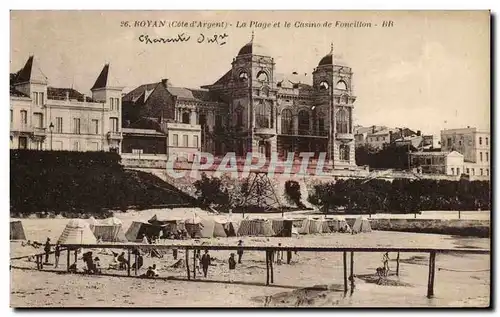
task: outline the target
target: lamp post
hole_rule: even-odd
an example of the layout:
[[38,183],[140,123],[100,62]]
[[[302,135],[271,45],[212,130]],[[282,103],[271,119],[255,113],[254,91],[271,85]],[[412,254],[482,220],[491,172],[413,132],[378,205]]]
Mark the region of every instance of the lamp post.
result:
[[50,134],[50,149],[52,152],[53,148],[53,130],[54,126],[52,122],[51,122],[49,126]]

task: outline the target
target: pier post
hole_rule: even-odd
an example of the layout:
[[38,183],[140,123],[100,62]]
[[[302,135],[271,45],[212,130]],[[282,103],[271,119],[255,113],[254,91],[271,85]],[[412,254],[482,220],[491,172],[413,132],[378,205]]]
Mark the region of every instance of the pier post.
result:
[[435,250],[430,252],[429,265],[429,269],[428,284],[427,297],[431,299],[434,295],[434,287],[435,267],[435,260],[436,254]]
[[40,256],[38,255],[37,254],[36,259],[37,269],[40,270]]
[[350,278],[353,279],[354,277],[354,252],[351,252],[350,257]]
[[127,249],[128,253],[127,271],[127,275],[129,276],[131,275],[130,273],[131,257],[131,253],[130,249]]
[[270,283],[273,284],[274,284],[274,274],[273,265],[274,255],[274,251],[270,251],[271,256],[270,257]]
[[67,248],[67,270],[69,273],[70,263],[70,250],[71,249]]
[[74,261],[76,264],[77,261],[78,249],[75,249],[74,254]]
[[135,261],[134,266],[134,271],[136,277],[138,274],[138,252],[140,252],[136,249],[134,253],[134,257]]
[[344,291],[347,292],[347,259],[347,255],[345,250],[343,253],[343,264],[344,282]]
[[193,279],[196,279],[196,256],[197,251],[195,248],[193,251]]
[[270,256],[269,255],[269,251],[266,250],[265,252],[266,258],[266,285],[269,285],[270,279],[269,261]]
[[400,261],[400,252],[398,252],[397,255],[397,260],[396,258],[397,263],[395,264],[397,264],[396,269],[396,274],[399,278]]
[[185,250],[185,262],[187,273],[187,277],[189,281],[191,279],[189,265],[189,250],[187,247]]

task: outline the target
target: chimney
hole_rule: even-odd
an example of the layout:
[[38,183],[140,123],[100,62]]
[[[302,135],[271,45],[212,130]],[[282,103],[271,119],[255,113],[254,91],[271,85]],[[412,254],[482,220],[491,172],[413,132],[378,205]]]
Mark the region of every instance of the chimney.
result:
[[372,128],[372,133],[375,133],[375,125],[373,125]]
[[168,79],[162,79],[161,81],[164,86],[167,87],[168,81]]
[[86,102],[86,98],[87,98],[85,94],[83,94],[83,102]]
[[421,131],[419,130],[417,130],[417,136],[421,136]]
[[66,91],[65,93],[66,101],[69,101],[69,91]]

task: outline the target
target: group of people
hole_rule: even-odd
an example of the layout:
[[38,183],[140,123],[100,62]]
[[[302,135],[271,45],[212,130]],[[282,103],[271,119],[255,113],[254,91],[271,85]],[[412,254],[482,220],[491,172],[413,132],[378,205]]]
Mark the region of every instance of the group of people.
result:
[[[51,252],[52,252],[52,246],[51,248],[50,238],[47,238],[47,239],[44,246],[45,259],[43,264],[46,265],[50,265],[49,261]],[[57,243],[54,248],[54,252],[55,260],[54,267],[57,268],[59,263],[60,256],[61,250],[59,243]],[[24,247],[31,246],[37,249],[40,248],[42,244],[36,241],[31,242],[29,239],[26,243],[22,242],[22,246]],[[29,256],[27,261],[32,261],[33,257],[34,256]]]
[[191,237],[187,231],[188,230],[182,229],[181,229],[171,232],[162,229],[158,235],[150,235],[146,234],[146,233],[142,235],[142,241],[140,241],[144,244],[158,244],[160,243],[160,239],[183,240],[191,238]]

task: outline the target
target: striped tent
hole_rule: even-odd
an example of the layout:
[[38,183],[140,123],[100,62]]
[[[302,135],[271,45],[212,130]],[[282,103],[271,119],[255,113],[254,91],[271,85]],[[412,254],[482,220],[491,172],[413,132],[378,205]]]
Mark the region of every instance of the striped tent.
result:
[[281,218],[279,219],[272,219],[272,226],[276,236],[281,237],[292,237],[293,220]]
[[330,229],[329,222],[325,219],[320,219],[322,228],[321,227],[321,232],[324,233],[331,233],[332,231]]
[[96,244],[96,239],[87,222],[82,219],[71,219],[67,224],[65,228],[59,238],[58,241],[59,244]]
[[241,221],[240,226],[238,232],[238,236],[263,236],[270,237],[275,235],[272,224],[271,220],[259,219],[245,219]]
[[26,240],[26,238],[23,226],[21,221],[19,220],[15,220],[17,221],[10,221],[10,239],[11,241],[16,240]]
[[215,221],[211,219],[207,218],[202,218],[196,215],[193,216],[184,220],[184,222],[187,233],[193,238],[210,238],[214,236]]
[[305,219],[302,221],[302,225],[298,230],[299,234],[312,234],[321,233],[322,231],[322,221],[313,219]]
[[364,216],[361,216],[357,218],[352,228],[353,233],[370,232],[372,231],[370,223],[368,219]]
[[102,241],[109,242],[126,242],[128,241],[125,234],[121,220],[115,217],[113,217],[100,221],[95,221],[91,228],[93,232],[95,237],[99,238],[100,237]]

